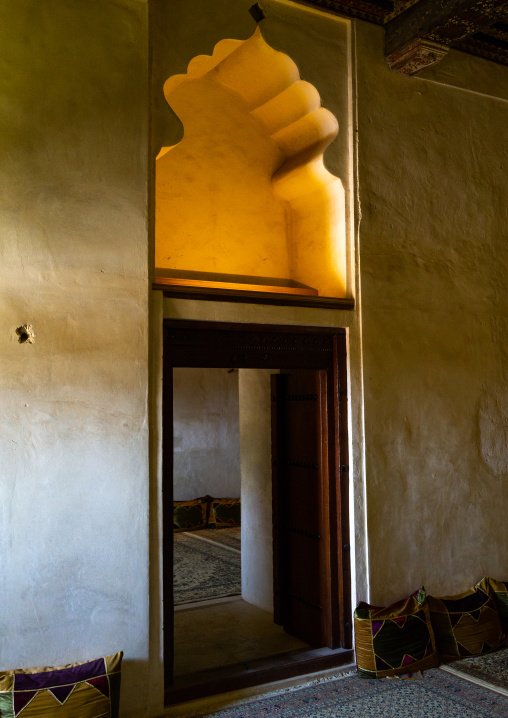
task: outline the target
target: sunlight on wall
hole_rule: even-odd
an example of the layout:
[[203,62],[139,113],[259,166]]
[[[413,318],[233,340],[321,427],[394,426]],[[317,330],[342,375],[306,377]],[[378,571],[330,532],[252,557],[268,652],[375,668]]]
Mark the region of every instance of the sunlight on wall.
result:
[[344,190],[341,181],[326,170],[323,163],[323,152],[337,135],[338,125],[334,116],[322,107],[316,88],[300,79],[297,67],[288,56],[271,48],[257,31],[247,41],[223,40],[217,44],[212,56],[198,56],[192,60],[185,75],[175,75],[166,81],[164,88],[166,100],[184,124],[184,137],[178,145],[161,150],[156,162],[156,268],[175,272],[203,272],[234,275],[257,277],[260,284],[271,284],[267,279],[286,280],[312,287],[322,296],[343,297],[346,293],[346,271]]

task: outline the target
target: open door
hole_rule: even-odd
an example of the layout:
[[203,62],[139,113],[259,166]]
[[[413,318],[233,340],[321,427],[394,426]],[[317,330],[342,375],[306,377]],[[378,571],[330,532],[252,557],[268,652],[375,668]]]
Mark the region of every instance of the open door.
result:
[[[345,329],[204,322],[164,319],[163,440],[163,594],[165,703],[170,704],[344,665],[352,661],[349,531],[349,508],[346,333]],[[174,614],[173,609],[173,371],[174,367],[256,368],[282,372],[272,380],[273,513],[275,620],[289,632],[317,649],[307,649],[297,661],[292,654],[287,663],[278,656],[270,656],[250,664],[239,664],[175,679],[173,675]]]
[[315,647],[334,647],[330,610],[330,543],[327,498],[329,494],[329,472],[327,371],[306,369],[287,371],[272,376],[272,471],[273,505],[274,581],[274,620],[288,632]]

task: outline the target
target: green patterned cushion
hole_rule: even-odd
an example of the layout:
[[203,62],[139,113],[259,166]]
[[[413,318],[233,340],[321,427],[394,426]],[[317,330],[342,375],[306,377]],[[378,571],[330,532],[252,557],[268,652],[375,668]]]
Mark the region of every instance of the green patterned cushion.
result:
[[441,659],[445,662],[471,656],[475,656],[490,652],[504,646],[504,635],[497,609],[492,596],[490,587],[487,579],[483,579],[475,587],[459,595],[436,598],[429,595],[429,604],[431,620],[435,635],[437,646]]
[[411,673],[435,667],[438,663],[435,642],[430,620],[425,591],[423,587],[408,598],[386,607],[376,607],[361,601],[354,613],[356,655],[359,675],[365,678],[382,678],[388,676]]
[[174,501],[173,520],[173,527],[174,531],[186,531],[198,529],[202,529],[206,527],[207,511],[207,504],[206,497],[185,501]]
[[12,670],[0,672],[0,717],[5,718],[81,718],[118,718],[122,652],[99,659],[57,667],[48,667]]
[[488,578],[489,587],[495,603],[501,623],[504,633],[508,635],[508,581],[498,581],[492,578]]
[[208,528],[219,528],[241,526],[241,499],[223,498],[225,499],[211,499],[210,506],[208,524]]

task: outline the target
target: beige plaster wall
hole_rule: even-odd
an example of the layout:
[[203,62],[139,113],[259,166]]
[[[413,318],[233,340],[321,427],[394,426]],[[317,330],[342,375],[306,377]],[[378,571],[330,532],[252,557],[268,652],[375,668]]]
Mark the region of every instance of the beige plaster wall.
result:
[[242,484],[242,599],[266,611],[273,612],[273,572],[271,446],[271,381],[270,376],[279,370],[266,369],[239,369],[240,436]]
[[226,368],[194,368],[184,367],[173,369],[173,468],[174,500],[194,499],[207,494],[219,498],[239,498],[241,487],[240,457],[239,396],[239,371]]
[[[122,716],[145,716],[147,707],[148,597],[147,273],[148,269],[147,214],[147,55],[148,29],[147,6],[130,0],[107,2],[96,0],[6,0],[0,7],[1,100],[0,223],[1,408],[0,417],[0,524],[2,607],[0,614],[0,669],[57,664],[88,659],[123,649],[125,653]],[[15,328],[28,321],[35,328],[36,344],[18,344]]]
[[366,472],[371,598],[374,602],[392,601],[423,584],[434,595],[462,591],[485,574],[500,577],[506,574],[508,537],[507,444],[508,408],[507,343],[508,335],[506,282],[508,266],[506,180],[508,105],[505,100],[508,87],[508,68],[452,52],[441,64],[412,79],[389,71],[383,59],[383,32],[376,27],[357,22],[361,287],[364,359]]

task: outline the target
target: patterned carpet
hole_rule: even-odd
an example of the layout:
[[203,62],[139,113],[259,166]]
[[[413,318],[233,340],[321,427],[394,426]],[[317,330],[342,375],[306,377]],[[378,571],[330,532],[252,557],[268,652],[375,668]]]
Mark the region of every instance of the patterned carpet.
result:
[[446,671],[480,683],[484,685],[489,684],[501,692],[508,696],[508,648],[500,651],[482,656],[464,659],[454,662],[442,667]]
[[224,545],[239,551],[241,550],[241,527],[230,527],[232,528],[208,529],[198,530],[191,533],[184,532],[188,535],[192,535],[193,537],[203,539]]
[[241,594],[241,555],[239,551],[229,546],[222,545],[216,541],[204,540],[195,536],[193,532],[174,533],[174,601],[175,605]]
[[280,694],[276,696],[207,714],[206,718],[407,718],[508,718],[508,698],[437,669],[426,671],[422,679],[405,680],[389,679],[368,680],[353,677],[332,681],[308,688]]

